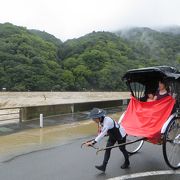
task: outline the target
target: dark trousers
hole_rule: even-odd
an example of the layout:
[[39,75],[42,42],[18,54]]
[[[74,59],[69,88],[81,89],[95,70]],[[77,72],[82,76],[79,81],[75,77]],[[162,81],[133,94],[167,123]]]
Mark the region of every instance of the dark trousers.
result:
[[[116,142],[117,141],[118,143],[119,144],[127,142],[126,141],[126,136],[120,140],[118,140],[118,141],[113,139],[111,138],[109,138],[107,143],[106,147],[113,146]],[[122,147],[119,147],[120,150],[123,154],[125,159],[125,162],[129,162],[129,157],[128,153],[125,148],[125,146],[121,146]],[[107,149],[105,152],[104,156],[104,160],[103,163],[107,164],[110,157],[111,151],[111,149]]]

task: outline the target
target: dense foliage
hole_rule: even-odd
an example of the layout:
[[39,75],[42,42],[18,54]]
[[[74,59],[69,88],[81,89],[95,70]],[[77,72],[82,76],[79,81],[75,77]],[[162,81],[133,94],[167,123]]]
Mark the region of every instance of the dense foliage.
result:
[[63,43],[58,39],[48,33],[35,30],[27,30],[27,28],[15,26],[9,23],[0,24],[0,89],[5,88],[12,91],[43,91],[47,90],[60,91],[69,90],[67,91],[92,90],[103,90],[110,91],[125,90],[126,87],[121,78],[123,74],[127,69],[158,65],[172,65],[180,68],[180,33],[162,32],[155,31],[147,28],[137,28],[114,33],[106,32],[94,32],[80,38],[69,40]]

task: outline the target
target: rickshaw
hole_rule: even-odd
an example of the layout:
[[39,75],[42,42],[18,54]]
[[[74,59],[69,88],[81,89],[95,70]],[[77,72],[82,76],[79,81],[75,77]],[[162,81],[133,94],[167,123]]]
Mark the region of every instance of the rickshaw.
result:
[[[180,168],[180,72],[176,68],[167,66],[158,66],[156,67],[141,68],[139,69],[133,69],[126,72],[122,79],[124,80],[127,86],[131,93],[131,99],[128,106],[126,111],[120,116],[119,122],[125,129],[127,133],[127,139],[126,143],[116,145],[108,148],[115,148],[126,144],[126,148],[130,155],[137,153],[143,145],[144,141],[159,145],[162,145],[162,149],[164,158],[166,163],[170,168],[175,170]],[[152,102],[146,102],[147,97],[146,96],[149,89],[155,93],[158,88],[158,84],[160,80],[163,80],[166,84],[169,96],[161,100],[157,100]],[[106,150],[107,148],[97,149],[97,153]]]

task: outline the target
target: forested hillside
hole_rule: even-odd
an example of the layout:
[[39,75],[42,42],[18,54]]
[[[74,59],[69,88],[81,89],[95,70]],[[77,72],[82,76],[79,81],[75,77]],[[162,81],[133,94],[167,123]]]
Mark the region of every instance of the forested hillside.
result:
[[36,30],[29,30],[23,27],[15,26],[9,23],[0,24],[0,89],[5,88],[11,91],[48,91],[52,90],[61,91],[72,91],[93,90],[97,91],[101,90],[108,91],[112,90],[113,91],[125,90],[127,88],[121,80],[123,74],[127,69],[135,68],[158,65],[171,65],[180,68],[180,35],[177,30],[172,34],[170,30],[161,32],[152,30],[147,28],[134,28],[129,30],[116,32],[117,33],[103,32],[93,32],[77,39],[69,40],[63,43],[58,39],[48,33]]
[[50,42],[45,41],[39,36],[32,33],[26,29],[21,27],[14,26],[10,24],[1,24],[0,27],[0,88],[4,87],[10,90],[19,90],[17,91],[26,90],[50,90],[56,83],[60,81],[61,74],[62,72],[60,62],[59,64],[57,54],[58,50],[56,45]]

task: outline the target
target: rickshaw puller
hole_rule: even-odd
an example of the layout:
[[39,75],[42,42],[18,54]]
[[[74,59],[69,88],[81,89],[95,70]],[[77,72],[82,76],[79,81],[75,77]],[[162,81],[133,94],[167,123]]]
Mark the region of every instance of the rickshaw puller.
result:
[[[94,139],[96,140],[86,143],[87,146],[89,146],[93,145],[97,143],[107,134],[109,135],[109,139],[108,139],[106,147],[112,146],[117,142],[119,143],[117,144],[125,143],[126,141],[126,133],[124,129],[115,121],[109,117],[105,116],[105,114],[106,114],[104,110],[96,108],[93,108],[93,109],[90,113],[89,117],[93,119],[96,123],[101,125],[102,126],[102,130],[100,134]],[[106,169],[107,164],[110,157],[111,149],[107,149],[105,152],[104,157],[103,164],[99,166],[95,166],[98,170],[103,171],[107,170]],[[129,160],[129,156],[127,150],[126,152],[125,146],[124,146],[119,147],[119,148],[123,154],[125,159],[125,161],[121,167],[123,169],[128,168],[130,164]]]

